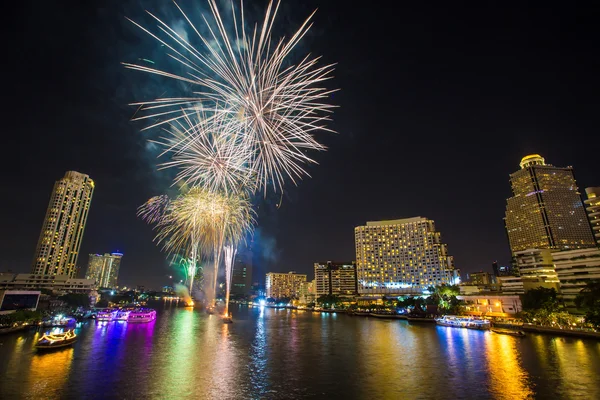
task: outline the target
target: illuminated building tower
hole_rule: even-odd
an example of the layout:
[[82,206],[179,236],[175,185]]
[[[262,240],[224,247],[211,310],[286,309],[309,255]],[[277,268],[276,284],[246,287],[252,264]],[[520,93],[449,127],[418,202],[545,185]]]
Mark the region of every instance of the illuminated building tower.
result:
[[316,296],[326,295],[349,296],[357,294],[356,264],[353,262],[335,262],[327,261],[314,264],[316,289]]
[[383,295],[397,295],[421,292],[428,287],[444,284],[454,284],[459,282],[459,275],[453,264],[453,257],[447,254],[447,246],[441,242],[440,233],[435,230],[434,221],[422,217],[372,222],[367,222],[366,226],[355,227],[356,262],[357,268],[358,294]]
[[505,219],[505,224],[511,250],[513,255],[517,252],[529,249],[541,249],[564,250],[593,247],[595,243],[573,174],[572,167],[561,168],[546,164],[544,158],[535,154],[524,157],[520,164],[521,169],[509,176],[514,196],[507,200]]
[[293,271],[288,273],[278,273],[270,272],[266,274],[266,294],[267,298],[272,298],[276,299],[283,298],[299,298],[301,286],[307,279],[307,274],[297,274]]
[[234,295],[246,296],[250,294],[252,287],[252,253],[249,248],[244,251],[238,251],[233,269],[232,280],[231,294]]
[[96,287],[109,288],[113,288],[117,287],[117,282],[121,259],[123,255],[122,253],[105,253],[104,255],[96,254],[90,254],[86,275],[86,279],[95,280],[96,284]]
[[587,197],[587,200],[585,200],[586,208],[591,226],[592,226],[593,232],[598,245],[600,246],[600,187],[591,187],[585,189]]
[[72,278],[76,276],[76,264],[94,189],[94,183],[87,175],[72,171],[68,171],[63,178],[55,183],[37,246],[31,274],[42,275],[67,275]]

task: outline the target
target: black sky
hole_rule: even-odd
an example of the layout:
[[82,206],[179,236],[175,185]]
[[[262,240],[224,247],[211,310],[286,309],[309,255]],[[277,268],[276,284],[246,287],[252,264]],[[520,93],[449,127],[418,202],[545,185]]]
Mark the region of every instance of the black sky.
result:
[[[400,2],[356,3],[329,0],[285,1],[278,29],[295,28],[311,10],[318,7],[314,28],[298,52],[324,55],[324,62],[338,62],[333,85],[342,89],[331,99],[338,106],[332,126],[339,134],[320,134],[330,151],[315,155],[321,165],[310,168],[311,176],[296,188],[288,185],[280,210],[273,206],[280,198],[263,202],[256,241],[255,280],[262,279],[266,270],[310,272],[314,261],[354,259],[353,228],[369,220],[424,216],[434,220],[462,272],[489,269],[491,261],[509,262],[509,252],[502,221],[506,198],[511,194],[507,175],[516,170],[521,157],[534,151],[556,166],[573,165],[580,188],[599,185],[598,144],[600,71],[598,9],[567,2],[511,6],[506,2]],[[161,83],[148,75],[123,69],[119,63],[143,57],[161,57],[158,45],[126,21],[125,16],[142,19],[144,7],[168,19],[174,10],[169,1],[17,1],[4,15],[4,85],[1,219],[0,270],[28,271],[54,181],[70,169],[89,174],[97,183],[78,265],[85,270],[88,252],[124,251],[120,284],[165,285],[170,272],[163,254],[152,244],[152,229],[135,217],[135,208],[148,198],[166,191],[169,178],[156,171],[154,155],[147,147],[143,124],[129,121],[134,110],[126,104],[144,95],[158,97]],[[263,2],[247,2],[260,11]]]

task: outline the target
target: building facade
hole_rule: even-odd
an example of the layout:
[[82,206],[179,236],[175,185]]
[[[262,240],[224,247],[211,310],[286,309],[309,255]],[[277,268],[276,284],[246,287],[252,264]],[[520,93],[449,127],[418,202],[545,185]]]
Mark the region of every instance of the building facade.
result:
[[299,304],[308,304],[316,302],[317,297],[316,290],[316,280],[311,281],[302,282],[300,286],[299,293]]
[[336,262],[328,261],[326,262],[319,262],[314,264],[316,288],[316,292],[317,296],[325,295],[348,296],[353,296],[357,294],[358,290],[356,271],[356,262]]
[[580,249],[568,251],[555,252],[552,254],[554,266],[560,283],[560,289],[562,297],[566,304],[572,306],[576,297],[589,281],[600,279],[600,249],[596,248],[590,249]]
[[288,273],[278,273],[270,272],[266,274],[265,286],[267,298],[272,298],[276,299],[285,298],[298,298],[300,294],[300,288],[303,283],[307,281],[307,274],[298,274],[292,271]]
[[465,310],[468,315],[504,317],[509,317],[513,316],[522,310],[522,304],[519,295],[493,294],[474,294],[472,295],[461,295],[457,296],[457,299],[465,302]]
[[444,284],[454,284],[459,282],[458,270],[454,269],[453,257],[448,254],[447,246],[441,242],[441,234],[435,230],[434,221],[421,217],[414,217],[405,219],[369,222],[364,226],[355,227],[356,262],[357,270],[358,292],[362,295],[396,295],[420,293],[428,287]]
[[594,247],[595,243],[571,167],[561,168],[546,164],[544,158],[536,154],[524,157],[521,161],[520,170],[510,175],[510,180],[513,196],[507,200],[505,219],[505,225],[512,254],[529,249],[542,249],[565,250]]
[[516,252],[514,257],[523,285],[524,291],[541,287],[554,289],[558,292],[560,288],[558,276],[554,266],[552,253],[550,249],[529,249],[522,251]]
[[41,275],[67,275],[73,279],[77,272],[76,265],[94,189],[94,183],[87,175],[72,171],[67,171],[64,177],[55,183],[50,200],[38,242],[32,268],[32,274]]
[[496,283],[494,275],[487,272],[482,271],[480,272],[467,273],[468,278],[467,281],[472,284],[475,285],[488,286]]
[[104,255],[96,254],[90,254],[86,274],[86,279],[94,280],[97,287],[106,288],[116,288],[117,286],[120,265],[123,254],[121,253],[105,253]]
[[591,187],[585,189],[587,198],[584,202],[586,206],[586,211],[587,211],[589,220],[598,246],[600,246],[600,187]]
[[46,289],[59,294],[70,293],[84,293],[88,294],[94,289],[95,281],[86,279],[80,279],[72,278],[67,275],[46,275],[24,274],[0,273],[0,289],[15,290],[35,290]]
[[246,249],[237,253],[232,275],[232,281],[231,294],[239,296],[247,296],[251,294],[252,290],[252,253],[250,249]]

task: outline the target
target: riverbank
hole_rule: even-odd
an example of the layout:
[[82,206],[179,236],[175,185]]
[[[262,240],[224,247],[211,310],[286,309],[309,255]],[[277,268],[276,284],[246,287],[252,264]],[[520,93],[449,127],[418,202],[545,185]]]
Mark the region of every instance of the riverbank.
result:
[[590,338],[600,340],[600,332],[586,331],[575,329],[563,329],[559,328],[547,327],[537,325],[529,324],[523,324],[519,329],[526,332],[530,332],[546,334],[550,334],[562,336],[566,336],[584,338]]

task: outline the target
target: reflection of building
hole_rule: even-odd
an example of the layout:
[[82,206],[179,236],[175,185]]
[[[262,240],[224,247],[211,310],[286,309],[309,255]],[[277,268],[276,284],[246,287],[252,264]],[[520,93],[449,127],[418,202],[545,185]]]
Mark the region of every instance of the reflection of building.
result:
[[28,291],[6,290],[0,290],[0,314],[7,312],[11,312],[15,310],[21,310],[25,309],[35,311],[37,308],[41,291]]
[[96,254],[90,254],[86,275],[86,279],[94,280],[97,287],[112,288],[116,288],[120,266],[120,264],[123,254],[121,253],[105,253],[104,255]]
[[267,298],[288,298],[299,297],[300,291],[300,287],[303,282],[306,282],[307,276],[306,274],[297,274],[293,271],[288,273],[278,273],[270,272],[266,274],[266,294]]
[[504,317],[516,314],[522,310],[522,306],[520,296],[516,295],[480,294],[474,295],[461,295],[457,296],[457,300],[461,300],[466,303],[465,308],[466,314],[473,315],[482,315]]
[[0,273],[0,289],[27,290],[47,289],[59,293],[91,293],[95,282],[92,280],[71,278],[67,275],[45,275],[23,274]]
[[238,251],[233,269],[232,280],[231,294],[246,296],[250,295],[252,290],[252,253],[250,249],[246,249],[245,251]]
[[544,158],[535,154],[524,157],[520,164],[521,169],[510,175],[510,179],[513,196],[507,200],[505,219],[505,224],[512,253],[532,249],[545,249],[564,250],[593,247],[595,244],[587,218],[573,174],[572,167],[561,168],[546,164]]
[[453,257],[448,254],[446,245],[441,242],[440,233],[435,230],[434,221],[420,217],[386,221],[367,222],[366,226],[355,227],[356,262],[357,268],[358,290],[359,294],[378,295],[418,293],[430,286],[458,283],[459,279],[458,271],[454,269]]
[[325,295],[350,296],[357,294],[356,264],[353,262],[334,262],[328,261],[314,264],[316,288],[316,292],[317,296]]
[[554,252],[552,255],[555,269],[559,279],[562,296],[564,301],[571,305],[577,295],[587,284],[588,281],[600,279],[600,249],[580,249],[568,251]]
[[590,187],[585,189],[587,197],[587,200],[584,201],[588,215],[589,220],[593,230],[594,235],[598,245],[600,245],[600,187]]
[[55,183],[46,214],[37,246],[31,274],[42,275],[67,275],[71,277],[76,277],[76,264],[94,188],[94,182],[86,175],[73,171],[67,171],[64,177]]

